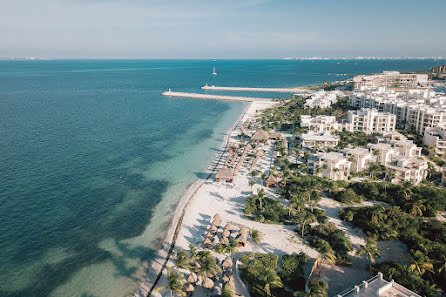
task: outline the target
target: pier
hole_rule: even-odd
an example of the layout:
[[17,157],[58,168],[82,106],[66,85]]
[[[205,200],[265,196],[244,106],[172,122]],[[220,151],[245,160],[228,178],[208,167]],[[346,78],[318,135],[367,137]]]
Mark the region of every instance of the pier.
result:
[[251,102],[256,101],[272,101],[272,98],[250,97],[231,96],[219,95],[204,94],[194,93],[179,92],[175,92],[168,90],[170,91],[163,92],[162,95],[165,96],[173,97],[194,98],[199,99],[214,100],[218,100],[239,101]]
[[266,88],[244,87],[228,87],[210,86],[207,85],[200,88],[204,90],[226,91],[240,91],[259,92],[263,92],[282,93],[307,93],[308,91],[307,89],[301,88]]

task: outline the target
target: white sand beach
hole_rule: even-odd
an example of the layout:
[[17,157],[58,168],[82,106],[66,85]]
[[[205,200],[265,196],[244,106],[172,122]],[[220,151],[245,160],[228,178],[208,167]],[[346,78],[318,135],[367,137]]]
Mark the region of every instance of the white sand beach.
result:
[[[199,180],[190,187],[181,199],[174,216],[170,229],[157,258],[152,263],[148,270],[147,276],[133,296],[146,296],[156,280],[159,272],[165,263],[167,267],[175,265],[171,258],[166,262],[166,258],[171,248],[171,243],[175,240],[174,252],[180,248],[189,249],[190,243],[200,247],[204,239],[205,234],[213,216],[218,212],[222,217],[222,226],[229,222],[235,225],[259,230],[264,238],[258,245],[249,240],[245,247],[239,248],[239,252],[257,252],[281,254],[290,254],[304,252],[313,258],[317,257],[317,251],[304,244],[294,231],[295,226],[286,226],[271,224],[264,224],[244,218],[243,209],[245,197],[251,194],[248,171],[249,163],[245,162],[232,183],[216,182],[213,175],[206,180]],[[237,142],[237,137],[241,132],[241,126],[247,120],[254,117],[257,111],[271,107],[277,103],[269,101],[255,101],[250,104],[235,127],[225,136],[224,147],[210,166],[211,170],[215,168],[221,168],[227,156],[229,144]],[[273,153],[273,147],[267,144],[264,148],[265,152],[257,167],[262,172],[269,169]],[[211,293],[197,285],[193,296],[207,296]],[[236,281],[236,290],[239,295],[247,295],[248,293],[241,283]],[[164,286],[166,282],[166,269],[163,269],[163,273],[156,286]],[[275,190],[265,189],[268,196],[276,197]],[[168,293],[152,292],[151,296],[163,296]],[[225,257],[217,254],[220,260]],[[255,187],[262,187],[258,183]]]

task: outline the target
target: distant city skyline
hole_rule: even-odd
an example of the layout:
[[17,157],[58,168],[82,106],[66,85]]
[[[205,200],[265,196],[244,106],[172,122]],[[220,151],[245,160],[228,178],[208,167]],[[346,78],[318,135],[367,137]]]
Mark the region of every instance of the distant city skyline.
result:
[[446,57],[446,41],[441,30],[446,27],[445,11],[446,1],[438,0],[415,1],[411,0],[382,0],[363,2],[348,0],[331,1],[327,0],[304,1],[298,0],[273,1],[269,0],[224,1],[184,0],[165,1],[161,0],[44,0],[38,1],[17,0],[2,3],[0,14],[0,58],[20,57],[72,58],[193,59],[270,58],[333,57]]

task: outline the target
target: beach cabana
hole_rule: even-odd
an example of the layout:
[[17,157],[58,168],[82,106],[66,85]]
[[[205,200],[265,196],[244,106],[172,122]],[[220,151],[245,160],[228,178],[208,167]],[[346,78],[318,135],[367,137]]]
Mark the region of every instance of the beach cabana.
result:
[[227,182],[230,183],[232,182],[234,177],[231,169],[226,167],[222,167],[217,173],[216,176],[216,182],[220,182],[222,180]]
[[269,135],[268,133],[261,129],[257,131],[251,136],[251,142],[260,143],[258,142],[268,141],[269,137]]
[[192,272],[191,272],[188,277],[187,280],[190,283],[196,283],[198,281],[198,277],[196,273]]
[[211,279],[207,278],[202,282],[202,287],[208,289],[212,289],[214,285],[214,283]]
[[229,258],[225,258],[222,263],[222,267],[225,269],[231,268],[233,264],[231,259]]
[[276,188],[277,186],[277,180],[272,174],[267,178],[266,182],[266,186],[269,188]]
[[241,227],[239,230],[239,233],[240,235],[246,233],[247,234],[249,230],[245,227]]
[[206,238],[212,238],[216,235],[214,233],[210,232],[209,231],[206,235]]

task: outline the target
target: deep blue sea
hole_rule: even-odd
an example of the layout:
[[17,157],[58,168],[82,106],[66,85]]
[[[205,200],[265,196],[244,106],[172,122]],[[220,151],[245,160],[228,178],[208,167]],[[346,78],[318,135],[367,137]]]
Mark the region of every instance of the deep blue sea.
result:
[[[390,60],[386,61],[350,60],[314,61],[256,60],[59,60],[53,61],[0,61],[0,296],[122,296],[134,290],[145,266],[159,247],[165,231],[172,217],[172,211],[184,191],[204,172],[220,145],[224,134],[244,110],[245,103],[162,97],[161,93],[170,88],[175,91],[200,92],[200,87],[206,83],[224,86],[292,87],[344,79],[328,73],[360,74],[388,70],[410,71],[426,69],[446,61],[422,60]],[[286,97],[285,94],[250,93],[242,95]],[[216,66],[217,76],[211,78],[212,66]]]

